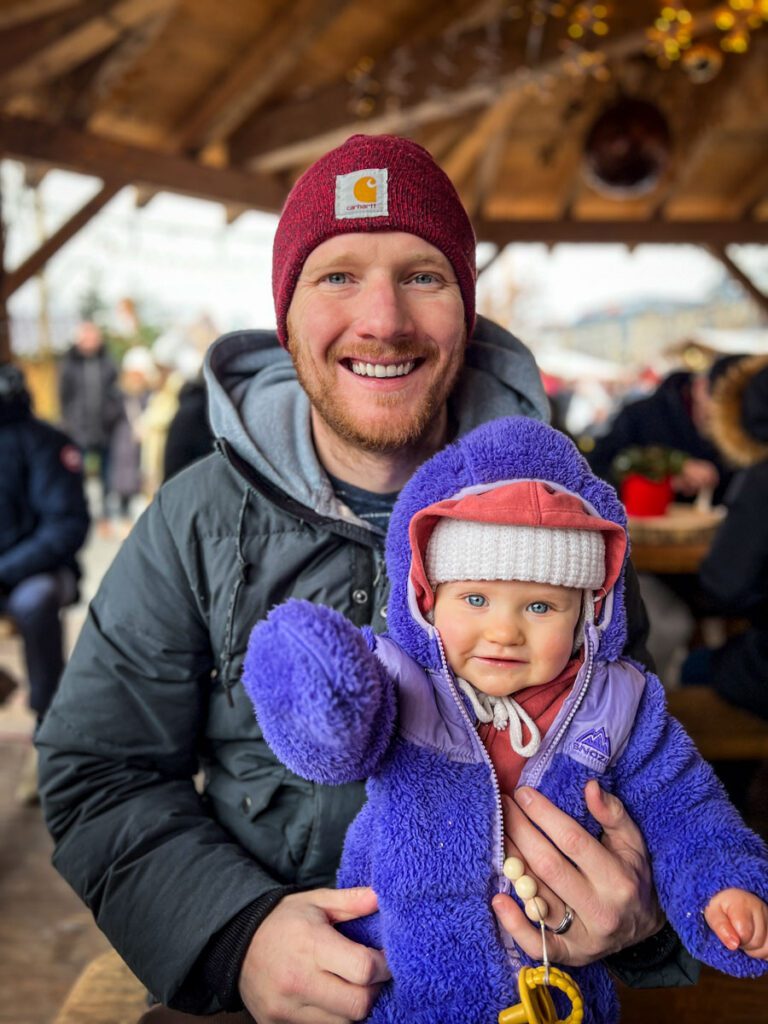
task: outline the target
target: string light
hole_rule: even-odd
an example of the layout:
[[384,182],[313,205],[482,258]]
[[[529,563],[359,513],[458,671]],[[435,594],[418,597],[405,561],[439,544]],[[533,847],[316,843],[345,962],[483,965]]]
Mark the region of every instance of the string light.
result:
[[[492,16],[472,17],[453,22],[443,33],[442,41],[431,57],[431,76],[423,95],[436,98],[457,88],[456,76],[469,57],[473,62],[462,80],[464,85],[493,84],[505,70],[504,23],[519,22],[527,24],[524,53],[514,68],[526,93],[543,101],[553,98],[558,76],[537,74],[545,41],[557,33],[563,57],[562,72],[575,79],[610,80],[612,71],[603,45],[610,32],[615,5],[601,0],[530,0],[514,3],[504,0],[496,0]],[[743,54],[749,49],[752,34],[768,22],[768,0],[726,0],[714,13],[715,30],[721,33],[720,44],[694,40],[694,17],[685,0],[660,0],[653,23],[647,27],[647,52],[665,70],[679,63],[693,82],[707,82],[716,75],[722,64],[722,53]],[[418,62],[412,49],[402,45],[393,51],[383,68],[370,56],[361,57],[347,75],[350,86],[349,110],[362,120],[382,110],[401,110],[417,90],[414,77]],[[486,35],[469,48],[462,45],[464,36],[482,26]]]

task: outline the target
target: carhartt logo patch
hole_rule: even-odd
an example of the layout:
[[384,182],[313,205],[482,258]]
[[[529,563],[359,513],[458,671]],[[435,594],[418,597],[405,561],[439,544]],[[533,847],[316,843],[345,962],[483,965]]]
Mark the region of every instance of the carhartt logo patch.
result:
[[378,217],[388,215],[388,170],[384,168],[367,168],[336,177],[335,214],[338,219]]
[[597,729],[592,729],[585,732],[575,739],[572,745],[572,752],[580,755],[584,758],[599,765],[606,765],[610,759],[611,753],[611,744],[604,727]]

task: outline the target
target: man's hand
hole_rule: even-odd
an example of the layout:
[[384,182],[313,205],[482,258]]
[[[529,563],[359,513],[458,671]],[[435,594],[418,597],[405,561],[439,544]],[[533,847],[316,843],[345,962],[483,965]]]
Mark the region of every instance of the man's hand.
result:
[[[659,930],[664,922],[652,884],[647,850],[642,836],[617,798],[604,792],[593,779],[585,787],[586,802],[591,813],[604,829],[600,842],[537,791],[525,787],[515,791],[515,800],[503,797],[508,856],[518,856],[526,863],[526,873],[539,881],[539,893],[549,905],[545,923],[555,929],[564,918],[566,903],[575,914],[571,926],[562,935],[547,934],[547,950],[552,961],[568,965],[583,965],[641,941]],[[502,926],[511,934],[518,946],[533,958],[541,959],[541,934],[538,926],[532,924],[511,897],[498,894],[492,904]]]
[[690,458],[685,460],[679,473],[672,477],[671,483],[674,491],[679,494],[691,497],[703,491],[713,492],[719,481],[719,474],[716,466],[708,460]]
[[391,977],[383,952],[351,941],[339,933],[332,925],[376,912],[376,895],[369,887],[342,890],[322,889],[285,896],[264,920],[254,935],[245,958],[239,984],[240,995],[247,1009],[260,1024],[344,1024],[363,1019],[369,1014],[382,983]]

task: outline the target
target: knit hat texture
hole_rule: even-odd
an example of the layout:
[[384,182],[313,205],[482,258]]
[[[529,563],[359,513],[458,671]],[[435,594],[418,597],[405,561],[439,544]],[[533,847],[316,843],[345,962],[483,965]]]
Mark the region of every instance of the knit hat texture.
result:
[[522,580],[580,589],[598,590],[603,584],[606,573],[604,540],[600,532],[572,529],[508,525],[443,518],[435,526],[427,547],[425,566],[428,579],[433,588],[441,583],[465,580]]
[[451,263],[461,289],[468,335],[472,334],[475,318],[476,240],[469,218],[449,178],[424,148],[408,139],[385,135],[373,136],[355,135],[310,166],[294,185],[285,202],[274,240],[272,276],[278,338],[287,347],[287,314],[302,267],[312,251],[323,242],[341,234],[363,232],[405,232],[420,237],[441,251]]

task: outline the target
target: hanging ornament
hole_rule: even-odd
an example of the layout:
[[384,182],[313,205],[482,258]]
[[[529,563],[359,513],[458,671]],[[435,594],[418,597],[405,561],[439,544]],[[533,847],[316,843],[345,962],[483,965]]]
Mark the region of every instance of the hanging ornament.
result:
[[587,135],[584,148],[584,173],[591,186],[600,193],[614,199],[636,198],[653,190],[667,165],[670,156],[671,140],[667,121],[657,107],[646,101],[622,98],[605,109],[594,122]]
[[700,43],[693,46],[683,54],[681,65],[693,83],[700,84],[711,81],[719,72],[722,66],[723,60],[722,52],[707,43]]

